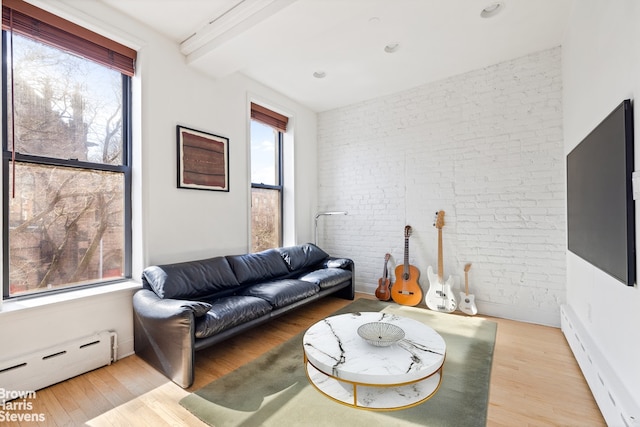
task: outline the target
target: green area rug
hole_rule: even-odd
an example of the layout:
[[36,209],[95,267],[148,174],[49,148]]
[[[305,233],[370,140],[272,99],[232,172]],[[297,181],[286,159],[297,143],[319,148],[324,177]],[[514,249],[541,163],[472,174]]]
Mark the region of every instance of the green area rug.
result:
[[433,312],[429,310],[373,300],[359,299],[333,314],[370,311],[383,311],[415,319],[432,327],[444,338],[447,348],[441,387],[433,397],[421,405],[397,411],[379,412],[353,408],[334,402],[319,392],[308,382],[303,364],[302,333],[264,354],[255,360],[220,378],[181,400],[180,404],[209,425],[217,427],[244,426],[350,426],[453,426],[458,427],[486,425],[491,366],[497,324],[485,319]]

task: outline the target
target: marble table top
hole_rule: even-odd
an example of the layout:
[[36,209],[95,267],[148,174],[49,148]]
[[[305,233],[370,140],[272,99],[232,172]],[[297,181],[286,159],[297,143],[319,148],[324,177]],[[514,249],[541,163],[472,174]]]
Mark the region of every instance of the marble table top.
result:
[[[309,328],[304,335],[303,340],[304,351],[307,359],[314,367],[329,376],[354,383],[376,385],[398,385],[418,381],[428,377],[440,369],[443,365],[446,351],[445,341],[435,330],[416,320],[392,314],[379,312],[356,312],[329,317],[318,322]],[[377,347],[368,343],[357,334],[358,327],[368,322],[387,322],[395,324],[404,330],[405,338],[387,347]]]

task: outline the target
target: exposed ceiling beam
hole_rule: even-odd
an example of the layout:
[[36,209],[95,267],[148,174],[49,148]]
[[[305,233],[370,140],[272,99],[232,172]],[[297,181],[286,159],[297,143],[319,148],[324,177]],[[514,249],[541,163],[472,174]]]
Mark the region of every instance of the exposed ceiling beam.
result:
[[187,58],[187,62],[193,62],[224,43],[275,14],[297,0],[238,0],[231,4],[230,8],[220,15],[214,18],[207,24],[180,44],[180,50]]

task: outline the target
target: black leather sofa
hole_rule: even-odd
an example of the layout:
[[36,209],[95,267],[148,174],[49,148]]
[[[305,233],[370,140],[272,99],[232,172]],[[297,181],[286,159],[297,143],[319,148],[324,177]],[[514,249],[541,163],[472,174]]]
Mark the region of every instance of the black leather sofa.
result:
[[136,354],[183,388],[193,384],[195,351],[211,346],[296,308],[330,294],[354,300],[354,265],[351,259],[331,257],[316,245],[308,244],[272,249],[257,253],[217,257],[202,260],[147,267],[142,274],[142,288],[133,296],[135,350]]

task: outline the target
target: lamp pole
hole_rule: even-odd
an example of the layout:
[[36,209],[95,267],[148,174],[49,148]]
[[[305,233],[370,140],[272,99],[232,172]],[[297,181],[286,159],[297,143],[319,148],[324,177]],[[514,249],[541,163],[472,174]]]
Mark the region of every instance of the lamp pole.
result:
[[320,212],[315,215],[315,237],[314,244],[317,245],[318,243],[318,220],[321,216],[340,215],[346,215],[349,213],[346,211],[328,211],[326,212]]

